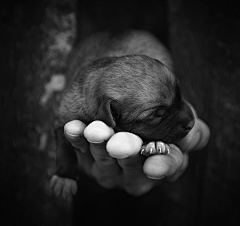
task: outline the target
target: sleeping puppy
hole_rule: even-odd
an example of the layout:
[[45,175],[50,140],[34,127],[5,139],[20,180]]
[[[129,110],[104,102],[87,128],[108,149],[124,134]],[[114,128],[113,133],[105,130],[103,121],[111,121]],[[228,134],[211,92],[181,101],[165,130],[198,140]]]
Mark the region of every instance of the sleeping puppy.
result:
[[57,176],[75,179],[77,175],[76,166],[76,157],[71,149],[64,136],[64,131],[63,127],[66,122],[77,119],[82,121],[87,124],[95,120],[101,120],[111,127],[117,132],[121,131],[125,131],[133,133],[141,137],[144,142],[157,141],[161,141],[167,143],[174,143],[186,136],[193,126],[194,122],[193,112],[181,95],[179,85],[172,71],[172,62],[169,54],[166,48],[152,35],[143,31],[129,31],[116,36],[109,33],[100,33],[88,38],[76,47],[69,60],[69,69],[67,76],[68,84],[60,100],[59,105],[56,110],[57,121],[55,124],[55,131],[57,142]]

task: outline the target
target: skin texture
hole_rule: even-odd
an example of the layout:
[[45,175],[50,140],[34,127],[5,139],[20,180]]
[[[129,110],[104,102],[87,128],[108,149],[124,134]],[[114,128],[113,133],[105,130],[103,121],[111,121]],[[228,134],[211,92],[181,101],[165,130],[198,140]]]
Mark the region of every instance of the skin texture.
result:
[[[174,75],[171,71],[172,65],[170,56],[167,50],[157,39],[147,32],[139,31],[133,31],[115,36],[107,33],[101,33],[93,36],[82,42],[73,53],[69,60],[69,70],[67,74],[68,85],[61,98],[56,111],[55,131],[57,146],[57,170],[51,184],[56,194],[63,194],[76,191],[75,186],[64,186],[66,181],[74,181],[78,174],[78,170],[77,166],[84,164],[79,156],[79,152],[74,152],[69,142],[66,142],[64,135],[64,124],[73,120],[80,120],[85,126],[96,120],[99,120],[111,128],[112,133],[119,132],[127,132],[137,140],[140,138],[141,142],[136,142],[134,148],[130,146],[134,151],[134,155],[140,151],[142,144],[151,141],[156,142],[155,148],[159,146],[158,141],[164,142],[170,144],[171,150],[178,150],[169,154],[170,157],[174,153],[181,153],[179,149],[171,143],[175,144],[188,134],[194,125],[194,114],[192,109],[181,96],[179,85]],[[110,151],[106,153],[111,156],[110,161],[117,161],[121,167],[122,162],[115,159],[121,159],[121,152],[115,151],[116,157],[111,150],[116,150],[110,146]],[[119,167],[115,167],[108,172],[116,172],[117,176]],[[90,149],[90,153],[94,160],[97,155]],[[76,126],[78,136],[84,132]],[[146,157],[141,156],[138,161],[147,161]],[[149,179],[144,174],[140,181]],[[92,136],[92,129],[90,133],[86,135],[87,139]],[[143,172],[148,171],[148,167],[143,167]],[[103,140],[107,140],[113,135],[109,135]],[[124,152],[130,157],[128,149]],[[102,170],[98,169],[93,172],[99,173]],[[118,186],[124,182],[119,179]],[[69,131],[65,129],[65,134],[69,135]],[[146,145],[147,152],[150,145]],[[114,143],[120,139],[118,136]],[[72,145],[79,149],[80,146]],[[157,177],[155,174],[149,177]],[[181,165],[179,162],[177,169]],[[101,149],[106,150],[105,146]]]
[[[200,119],[196,118],[196,122],[193,128],[186,137],[184,137],[177,145],[170,145],[171,150],[169,155],[154,155],[147,157],[139,154],[139,150],[143,142],[141,138],[131,133],[124,132],[118,133],[114,133],[112,129],[102,122],[96,121],[86,126],[83,122],[76,120],[67,123],[64,128],[66,137],[74,148],[77,156],[79,170],[83,171],[88,175],[96,180],[99,184],[105,188],[113,188],[117,187],[123,189],[130,194],[136,196],[142,195],[149,191],[155,186],[161,182],[161,179],[165,178],[169,181],[175,181],[180,177],[187,167],[188,163],[188,153],[191,151],[199,150],[206,146],[210,136],[210,132],[208,126]],[[77,185],[76,181],[68,178],[64,178],[54,175],[51,180],[51,186],[54,190],[55,194],[60,195],[65,198],[70,198],[77,190]]]

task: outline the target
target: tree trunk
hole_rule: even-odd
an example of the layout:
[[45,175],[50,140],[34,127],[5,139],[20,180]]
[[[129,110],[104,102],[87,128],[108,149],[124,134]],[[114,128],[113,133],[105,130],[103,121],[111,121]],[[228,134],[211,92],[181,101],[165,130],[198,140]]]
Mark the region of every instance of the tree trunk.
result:
[[51,130],[53,114],[53,105],[56,101],[57,93],[64,87],[64,75],[66,67],[66,59],[71,49],[76,36],[76,8],[74,0],[25,1],[13,4],[5,5],[5,13],[3,17],[7,23],[3,25],[4,49],[2,53],[4,73],[1,77],[1,118],[2,122],[1,139],[2,143],[1,152],[1,175],[4,182],[1,186],[3,201],[1,201],[6,225],[18,225],[22,223],[26,225],[71,225],[72,204],[53,196],[49,186],[49,179],[55,168],[55,155],[53,137]]
[[[232,1],[179,1],[169,0],[169,21],[171,49],[174,57],[175,68],[180,80],[181,86],[192,104],[196,107],[198,113],[200,118],[204,119],[211,129],[211,139],[206,149],[198,153],[191,153],[190,160],[192,166],[187,169],[192,171],[194,183],[193,191],[191,188],[189,198],[189,202],[184,205],[195,213],[187,216],[181,225],[214,225],[221,224],[234,225],[239,222],[240,200],[239,192],[240,180],[240,142],[239,138],[240,130],[240,79],[239,75],[240,71],[240,36],[239,31],[240,25],[239,6]],[[182,193],[186,192],[184,187]]]

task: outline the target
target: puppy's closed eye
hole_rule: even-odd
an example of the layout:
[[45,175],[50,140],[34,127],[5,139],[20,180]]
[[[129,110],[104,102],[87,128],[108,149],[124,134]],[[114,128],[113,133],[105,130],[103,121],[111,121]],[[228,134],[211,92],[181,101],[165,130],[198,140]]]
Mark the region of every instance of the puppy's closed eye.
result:
[[163,117],[166,113],[166,107],[161,107],[157,109],[154,114],[155,114],[155,117]]
[[162,117],[155,117],[148,123],[152,125],[159,124],[160,124],[162,120]]
[[158,108],[152,112],[152,114],[148,117],[150,120],[150,124],[154,125],[156,124],[160,124],[166,114],[167,111],[165,107],[160,107]]

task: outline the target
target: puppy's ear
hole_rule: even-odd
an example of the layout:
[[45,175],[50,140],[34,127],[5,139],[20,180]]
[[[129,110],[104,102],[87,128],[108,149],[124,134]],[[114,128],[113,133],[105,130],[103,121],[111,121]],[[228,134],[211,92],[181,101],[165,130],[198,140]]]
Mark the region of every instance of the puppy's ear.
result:
[[118,107],[117,106],[117,102],[112,100],[106,100],[108,101],[103,101],[100,106],[98,110],[98,119],[104,122],[109,126],[113,128],[116,126],[116,120],[118,119],[119,115]]

